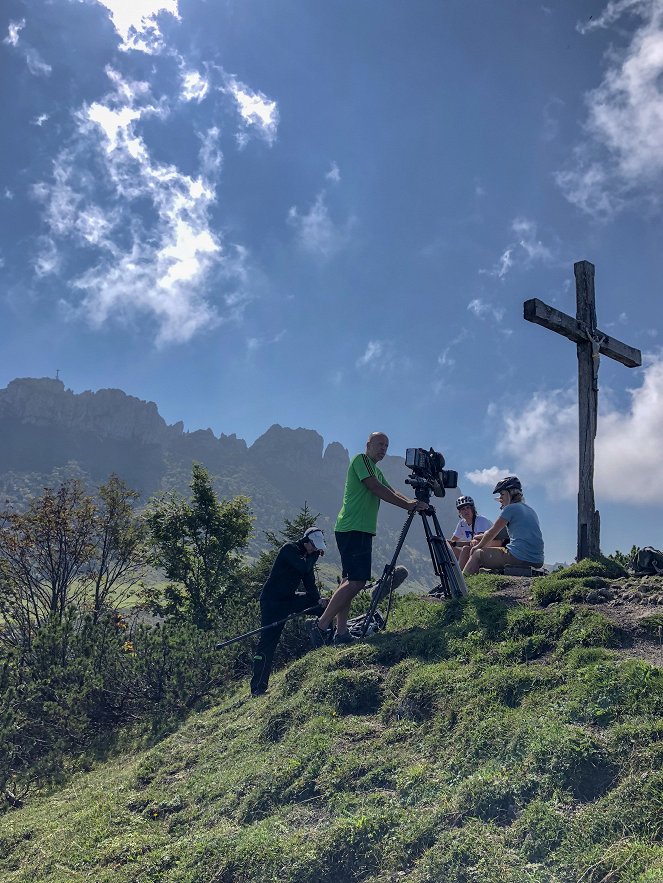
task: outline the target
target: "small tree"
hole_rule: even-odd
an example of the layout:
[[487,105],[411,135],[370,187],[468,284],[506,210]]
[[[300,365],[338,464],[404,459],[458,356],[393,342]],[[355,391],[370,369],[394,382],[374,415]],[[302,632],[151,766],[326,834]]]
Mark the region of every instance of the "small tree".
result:
[[282,545],[287,542],[295,542],[299,540],[307,529],[315,525],[319,515],[314,515],[308,507],[306,500],[298,513],[293,520],[284,515],[282,528],[277,532],[269,530],[264,531],[268,546],[259,556],[256,562],[251,569],[251,581],[256,590],[260,588],[267,578],[277,554]]
[[151,604],[158,612],[175,619],[188,620],[200,628],[211,628],[221,612],[242,562],[238,552],[247,546],[252,527],[248,498],[238,497],[228,501],[219,501],[214,492],[208,472],[202,465],[194,463],[192,468],[191,497],[188,501],[174,492],[151,501],[146,515],[151,547],[151,562],[162,569],[171,582],[161,595],[152,595]]
[[61,621],[70,608],[92,608],[96,618],[104,607],[116,602],[126,574],[135,581],[141,566],[140,551],[141,529],[132,511],[132,503],[137,495],[116,476],[112,476],[108,483],[100,487],[98,502],[86,493],[83,485],[77,478],[66,481],[56,490],[47,487],[41,496],[33,500],[25,512],[9,510],[0,513],[0,614],[3,619],[0,641],[29,650],[37,632],[49,620]]
[[95,534],[95,548],[90,575],[93,582],[93,614],[96,621],[111,599],[114,607],[127,598],[132,589],[145,573],[144,552],[145,524],[135,516],[134,505],[139,497],[138,492],[129,488],[117,475],[112,474],[107,483],[100,485]]

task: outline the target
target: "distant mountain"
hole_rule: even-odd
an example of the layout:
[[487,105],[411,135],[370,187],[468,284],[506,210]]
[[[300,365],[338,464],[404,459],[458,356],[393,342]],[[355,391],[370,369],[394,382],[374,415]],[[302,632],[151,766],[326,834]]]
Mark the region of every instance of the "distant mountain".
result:
[[[193,461],[202,463],[213,477],[216,491],[224,498],[240,494],[250,497],[257,524],[252,549],[261,548],[264,529],[279,529],[284,516],[293,517],[305,502],[313,512],[319,512],[331,545],[329,561],[338,562],[331,532],[341,501],[349,453],[338,441],[324,446],[322,437],[314,430],[273,425],[250,446],[233,434],[216,437],[210,429],[185,432],[181,422],[168,426],[153,402],[146,402],[114,388],[76,394],[59,380],[23,378],[11,381],[0,393],[0,497],[21,504],[44,487],[74,476],[82,478],[91,488],[101,483],[114,471],[140,493],[144,501],[156,492],[173,489],[187,493]],[[404,510],[382,503],[373,568],[377,574],[391,556],[406,516]],[[400,561],[410,568],[412,575],[433,585],[433,575],[421,524],[413,524]],[[408,474],[401,457],[388,456],[380,465],[393,487],[411,495],[404,482]],[[451,491],[444,499],[434,499],[443,530],[450,536],[457,518],[454,504],[457,491]]]

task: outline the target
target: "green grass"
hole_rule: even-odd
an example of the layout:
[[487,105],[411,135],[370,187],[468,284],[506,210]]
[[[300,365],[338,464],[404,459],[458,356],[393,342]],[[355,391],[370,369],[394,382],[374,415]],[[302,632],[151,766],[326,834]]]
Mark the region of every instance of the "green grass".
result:
[[606,588],[612,580],[626,576],[627,572],[621,565],[609,558],[603,557],[597,560],[584,559],[561,570],[535,580],[532,586],[532,595],[537,602],[543,605],[566,600],[574,602],[583,601],[591,590]]
[[176,732],[149,750],[134,749],[72,780],[66,787],[0,819],[0,880],[15,883],[90,881],[121,883],[311,883],[315,881],[389,883],[651,883],[663,879],[663,673],[635,660],[620,660],[610,648],[614,635],[608,622],[565,601],[542,609],[509,605],[492,594],[501,578],[484,575],[470,581],[469,599],[436,605],[407,595],[397,600],[388,632],[348,649],[326,648],[304,656],[275,675],[269,695],[249,701],[245,684],[219,705],[190,717]]

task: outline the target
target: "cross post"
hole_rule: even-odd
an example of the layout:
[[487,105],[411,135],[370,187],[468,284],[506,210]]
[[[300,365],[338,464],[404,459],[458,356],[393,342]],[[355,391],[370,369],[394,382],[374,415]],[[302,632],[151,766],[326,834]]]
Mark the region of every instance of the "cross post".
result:
[[642,363],[640,351],[627,345],[597,329],[595,304],[594,265],[586,260],[573,264],[576,283],[576,319],[534,298],[524,302],[524,318],[562,335],[576,343],[578,363],[579,456],[577,559],[596,558],[600,553],[600,517],[595,505],[593,481],[594,471],[594,444],[597,428],[598,396],[598,372],[600,355],[605,355],[629,367],[638,367]]

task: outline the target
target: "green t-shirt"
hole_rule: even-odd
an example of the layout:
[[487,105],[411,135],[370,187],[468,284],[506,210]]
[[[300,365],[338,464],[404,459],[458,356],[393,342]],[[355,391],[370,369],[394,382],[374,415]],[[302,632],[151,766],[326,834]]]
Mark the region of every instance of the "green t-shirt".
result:
[[371,476],[376,477],[380,483],[389,488],[391,487],[378,467],[366,454],[358,454],[351,460],[348,470],[345,485],[343,503],[335,525],[335,532],[359,531],[375,535],[377,526],[377,517],[380,503],[380,499],[363,484],[363,480]]

